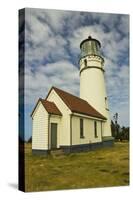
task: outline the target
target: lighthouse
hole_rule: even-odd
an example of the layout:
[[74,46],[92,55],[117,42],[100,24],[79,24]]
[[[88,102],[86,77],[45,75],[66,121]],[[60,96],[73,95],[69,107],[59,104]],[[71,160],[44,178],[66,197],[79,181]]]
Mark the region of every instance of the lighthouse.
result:
[[108,146],[112,146],[114,143],[114,139],[111,135],[110,120],[109,113],[108,102],[106,91],[104,75],[105,74],[104,63],[104,59],[100,50],[101,46],[99,41],[89,36],[88,38],[82,41],[80,45],[81,52],[80,61],[79,59],[80,67],[80,98],[68,92],[54,86],[52,86],[47,95],[44,99],[39,98],[33,110],[31,115],[33,124],[32,139],[32,149],[33,153],[43,153],[47,156],[51,150],[60,149],[65,153],[77,152],[90,150],[101,147]]
[[81,42],[80,47],[81,51],[79,63],[80,65],[80,98],[84,99],[85,100],[98,111],[104,116],[105,116],[107,120],[103,123],[102,129],[102,134],[103,138],[106,137],[111,136],[110,118],[109,113],[108,100],[106,92],[106,87],[104,73],[105,75],[104,63],[104,59],[101,53],[101,44],[98,40],[93,38],[90,35],[89,37]]

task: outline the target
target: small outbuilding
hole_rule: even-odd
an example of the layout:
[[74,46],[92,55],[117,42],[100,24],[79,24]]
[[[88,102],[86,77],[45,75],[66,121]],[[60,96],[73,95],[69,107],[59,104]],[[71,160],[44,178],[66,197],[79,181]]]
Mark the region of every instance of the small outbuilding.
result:
[[67,92],[66,92],[55,87],[52,87],[47,96],[46,99],[39,99],[31,115],[33,123],[32,142],[32,147],[33,153],[39,153],[47,154],[50,150],[57,149],[63,149],[63,151],[67,153],[71,152],[89,150],[90,148],[94,148],[103,144],[103,128],[105,121],[106,123],[106,118],[92,107],[88,102]]

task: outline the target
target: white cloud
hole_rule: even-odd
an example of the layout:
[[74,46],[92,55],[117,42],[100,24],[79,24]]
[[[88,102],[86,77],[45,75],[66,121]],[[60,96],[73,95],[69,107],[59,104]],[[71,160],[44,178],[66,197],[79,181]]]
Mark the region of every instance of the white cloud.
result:
[[79,87],[79,73],[78,69],[74,65],[69,62],[65,60],[63,60],[55,63],[47,64],[44,66],[38,66],[38,70],[34,72],[32,72],[32,68],[27,68],[25,73],[26,91],[25,90],[26,98],[26,104],[35,104],[39,97],[45,98],[51,86],[55,86],[63,89],[76,95],[78,95]]
[[25,77],[26,83],[26,104],[34,104],[39,97],[45,97],[48,91],[52,85],[56,86],[77,95],[79,94],[79,82],[78,57],[80,53],[79,45],[81,41],[88,37],[90,35],[100,41],[102,45],[102,51],[105,58],[105,63],[107,90],[108,93],[110,106],[112,114],[119,111],[121,114],[121,122],[124,123],[124,112],[125,114],[125,122],[128,123],[128,111],[128,81],[129,77],[127,57],[128,49],[128,31],[128,15],[118,15],[74,12],[64,11],[59,11],[36,9],[27,9],[26,16],[26,55],[25,59],[26,69],[26,73]]
[[[68,55],[65,47],[67,43],[65,39],[59,34],[54,33],[51,28],[46,22],[42,22],[42,21],[38,19],[38,15],[36,15],[35,9],[28,9],[26,13],[26,24],[25,39],[26,37],[25,44],[26,49],[25,47],[26,54],[25,52],[26,58],[26,63],[31,63],[35,60],[42,61],[43,59],[47,60],[46,59],[50,61],[50,59],[55,59],[59,57],[62,58],[68,58]],[[44,12],[43,13],[45,18],[46,13]],[[47,16],[46,20],[48,18]],[[40,11],[42,14],[41,10]]]

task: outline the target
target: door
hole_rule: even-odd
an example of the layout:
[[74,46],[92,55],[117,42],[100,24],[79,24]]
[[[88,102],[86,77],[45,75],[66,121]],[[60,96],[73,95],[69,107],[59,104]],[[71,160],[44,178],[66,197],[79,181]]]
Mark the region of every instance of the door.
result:
[[57,123],[51,123],[51,149],[53,149],[57,148]]

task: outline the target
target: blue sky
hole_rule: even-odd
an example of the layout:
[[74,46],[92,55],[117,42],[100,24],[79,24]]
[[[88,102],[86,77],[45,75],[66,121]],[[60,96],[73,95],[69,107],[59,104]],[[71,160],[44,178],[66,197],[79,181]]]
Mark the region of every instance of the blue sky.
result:
[[80,50],[79,46],[81,41],[90,35],[100,41],[102,45],[102,51],[105,61],[105,74],[107,94],[108,96],[111,119],[117,111],[119,114],[119,122],[121,126],[129,126],[129,50],[129,15],[94,13],[86,12],[62,11],[38,9],[33,9],[27,8],[25,17],[25,85],[25,137],[26,139],[31,136],[31,120],[30,115],[39,97],[45,98],[51,86],[55,86],[79,96],[79,65],[78,63],[80,54]]

